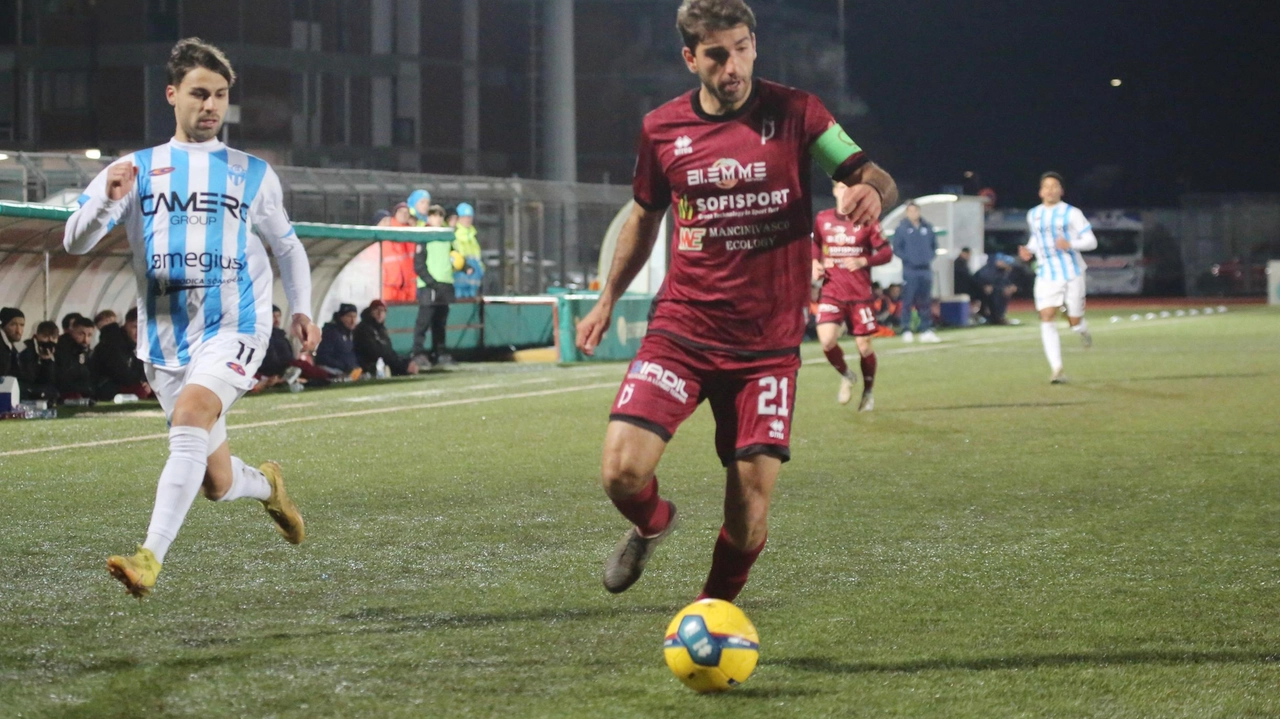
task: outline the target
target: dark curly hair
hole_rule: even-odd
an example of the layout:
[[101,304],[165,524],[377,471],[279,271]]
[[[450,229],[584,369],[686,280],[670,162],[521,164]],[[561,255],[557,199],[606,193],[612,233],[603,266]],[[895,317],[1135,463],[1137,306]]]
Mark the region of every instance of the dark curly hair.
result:
[[212,71],[224,77],[230,86],[235,85],[236,75],[227,57],[219,48],[196,37],[190,37],[178,41],[172,49],[167,64],[169,84],[176,87],[180,84],[187,73],[198,67]]
[[743,0],[684,0],[677,12],[677,26],[686,47],[693,51],[707,34],[744,25],[754,32],[757,23],[753,11]]

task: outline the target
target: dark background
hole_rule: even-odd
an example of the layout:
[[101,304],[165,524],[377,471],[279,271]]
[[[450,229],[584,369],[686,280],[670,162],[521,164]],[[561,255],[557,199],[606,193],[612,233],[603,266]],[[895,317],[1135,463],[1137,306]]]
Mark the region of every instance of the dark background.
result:
[[[1184,192],[1279,191],[1280,141],[1274,136],[1280,124],[1280,3],[1257,0],[1235,3],[1135,0],[1116,3],[1051,3],[1010,0],[851,2],[847,10],[849,84],[869,105],[869,115],[858,122],[862,142],[912,190],[926,192],[961,182],[964,171],[976,171],[983,185],[997,190],[1001,206],[1033,206],[1039,172],[1055,168],[1067,177],[1068,196],[1074,201],[1115,207],[1173,205]],[[835,0],[796,0],[796,4],[829,11]],[[785,52],[785,48],[761,48],[761,53]],[[1124,81],[1118,89],[1109,84],[1113,77]]]

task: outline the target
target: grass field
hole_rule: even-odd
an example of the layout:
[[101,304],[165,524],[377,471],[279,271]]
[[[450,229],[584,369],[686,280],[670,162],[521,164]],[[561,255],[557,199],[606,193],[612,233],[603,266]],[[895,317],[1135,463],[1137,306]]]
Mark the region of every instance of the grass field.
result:
[[[599,443],[622,364],[566,368],[478,365],[420,379],[245,399],[231,415],[233,449],[248,460],[278,459],[308,520],[309,540],[298,548],[282,543],[255,502],[196,503],[150,600],[135,602],[104,571],[104,559],[141,541],[166,447],[155,407],[0,427],[0,716],[396,717],[469,716],[749,717],[896,716],[1280,717],[1280,312],[1254,307],[1214,316],[1112,324],[1094,314],[1096,346],[1086,353],[1063,331],[1070,385],[1050,387],[1035,325],[948,333],[939,347],[882,340],[876,412],[862,415],[835,404],[836,374],[816,360],[801,371],[792,453],[776,494],[769,544],[739,602],[760,628],[762,661],[750,683],[724,696],[698,696],[667,671],[659,648],[667,620],[700,589],[719,522],[722,483],[705,406],[676,436],[660,469],[665,493],[679,503],[684,521],[633,589],[615,598],[600,587],[600,562],[626,527],[597,486]],[[13,451],[98,441],[101,446],[18,455]]]

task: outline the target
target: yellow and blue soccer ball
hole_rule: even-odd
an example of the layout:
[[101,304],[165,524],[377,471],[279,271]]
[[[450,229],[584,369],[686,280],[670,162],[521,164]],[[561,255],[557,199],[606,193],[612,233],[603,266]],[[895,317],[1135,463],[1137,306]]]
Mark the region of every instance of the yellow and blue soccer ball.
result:
[[759,641],[757,630],[743,612],[732,603],[716,599],[703,599],[687,606],[676,615],[667,628],[664,644],[665,661],[672,672],[687,686],[700,693],[723,692],[745,682],[752,673],[758,661]]

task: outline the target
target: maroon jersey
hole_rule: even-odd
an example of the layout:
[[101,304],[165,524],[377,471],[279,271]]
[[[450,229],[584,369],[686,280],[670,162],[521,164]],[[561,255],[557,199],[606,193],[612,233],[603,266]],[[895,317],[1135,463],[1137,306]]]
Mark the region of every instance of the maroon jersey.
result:
[[[854,302],[869,301],[874,298],[870,268],[888,263],[893,257],[892,247],[883,236],[878,222],[867,225],[855,225],[838,215],[834,209],[822,211],[815,217],[813,231],[812,258],[822,263],[826,271],[822,296],[840,302]],[[859,257],[867,259],[867,265],[857,270],[847,270],[841,264],[841,259]]]
[[[811,146],[836,123],[818,98],[808,93],[756,79],[749,99],[736,113],[713,117],[702,110],[697,89],[673,100],[646,115],[640,137],[634,185],[635,200],[646,209],[659,210],[676,203],[676,226],[670,241],[668,274],[654,302],[649,329],[689,344],[752,354],[792,353],[802,340],[810,285]],[[859,149],[842,163],[838,174],[845,175],[867,161]]]

